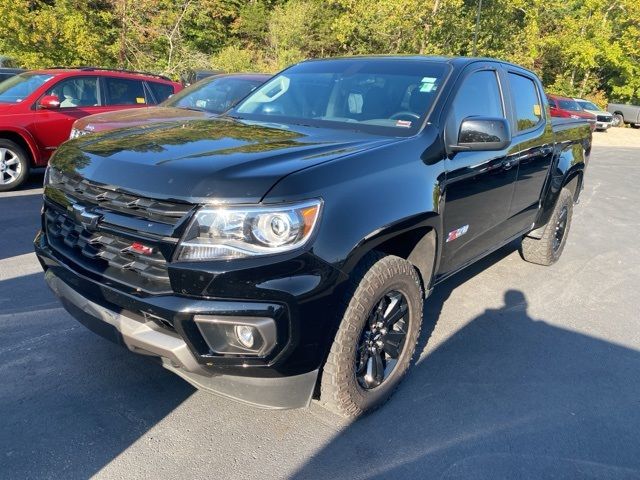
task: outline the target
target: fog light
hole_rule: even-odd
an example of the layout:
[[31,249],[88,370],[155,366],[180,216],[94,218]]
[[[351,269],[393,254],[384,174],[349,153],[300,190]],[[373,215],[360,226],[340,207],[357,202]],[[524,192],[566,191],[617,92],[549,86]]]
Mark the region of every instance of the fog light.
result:
[[277,332],[275,319],[266,317],[232,316],[200,315],[195,315],[194,320],[202,336],[212,353],[224,355],[259,356],[266,356],[273,350],[277,343]]
[[238,340],[241,344],[248,348],[252,348],[255,342],[254,335],[253,327],[245,325],[236,325],[235,328],[235,333]]

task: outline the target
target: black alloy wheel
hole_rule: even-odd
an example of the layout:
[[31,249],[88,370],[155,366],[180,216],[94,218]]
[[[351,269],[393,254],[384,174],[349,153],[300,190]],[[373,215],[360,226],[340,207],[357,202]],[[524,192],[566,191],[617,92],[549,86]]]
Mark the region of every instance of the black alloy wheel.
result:
[[565,234],[567,224],[568,214],[568,210],[567,206],[563,206],[559,214],[558,219],[556,223],[554,236],[553,243],[553,248],[554,252],[557,252],[561,245]]
[[358,383],[363,389],[368,390],[378,387],[389,377],[395,368],[404,347],[407,334],[407,323],[408,305],[405,296],[397,291],[391,291],[383,296],[370,314],[359,341],[356,358],[356,375]]

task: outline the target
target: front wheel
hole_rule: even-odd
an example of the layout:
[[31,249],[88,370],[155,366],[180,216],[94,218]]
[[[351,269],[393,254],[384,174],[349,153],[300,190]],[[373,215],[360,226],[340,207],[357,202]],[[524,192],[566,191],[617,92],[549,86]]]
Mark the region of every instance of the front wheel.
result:
[[27,178],[29,171],[29,161],[26,152],[17,144],[12,141],[4,139],[0,139],[0,192],[7,191],[14,189],[21,185]]
[[389,398],[404,376],[409,367],[414,353],[422,322],[423,294],[419,278],[415,268],[407,261],[395,256],[372,255],[365,259],[359,274],[353,279],[347,307],[323,370],[321,385],[321,404],[343,416],[356,417],[381,405]]
[[563,188],[560,193],[553,212],[541,238],[537,239],[529,237],[524,237],[521,246],[521,254],[524,260],[529,262],[548,266],[556,262],[560,257],[565,246],[571,224],[573,207],[573,196],[570,190]]

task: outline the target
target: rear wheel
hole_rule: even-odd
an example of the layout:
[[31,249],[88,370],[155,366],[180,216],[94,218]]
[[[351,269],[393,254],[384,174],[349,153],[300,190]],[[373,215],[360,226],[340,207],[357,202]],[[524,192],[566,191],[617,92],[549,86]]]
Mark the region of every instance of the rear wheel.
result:
[[8,191],[16,188],[22,184],[28,176],[29,170],[29,160],[27,155],[21,146],[12,141],[4,139],[0,139],[0,191]]
[[573,207],[573,196],[570,190],[563,188],[560,193],[555,208],[549,221],[541,238],[537,239],[529,237],[524,237],[521,246],[521,255],[526,261],[542,265],[550,265],[556,262],[560,257],[565,246],[571,223]]
[[615,127],[620,127],[624,126],[624,117],[620,114],[615,114],[613,115],[612,126]]
[[321,404],[342,415],[354,417],[380,406],[389,398],[404,376],[410,365],[415,349],[422,321],[423,295],[419,278],[413,266],[407,261],[395,256],[372,255],[365,261],[362,269],[353,282],[347,307],[324,368],[321,383]]

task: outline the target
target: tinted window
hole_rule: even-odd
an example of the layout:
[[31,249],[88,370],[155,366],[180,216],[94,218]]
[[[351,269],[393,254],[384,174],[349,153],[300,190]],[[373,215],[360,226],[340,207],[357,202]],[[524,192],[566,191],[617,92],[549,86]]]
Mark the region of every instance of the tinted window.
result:
[[347,59],[304,62],[286,70],[255,90],[232,111],[230,115],[252,120],[275,121],[339,128],[345,128],[392,135],[411,135],[421,126],[442,85],[448,66],[439,62],[369,59]]
[[452,106],[456,129],[466,117],[481,116],[504,118],[504,113],[499,85],[495,71],[486,70],[473,73],[465,79],[456,96]]
[[160,103],[165,100],[174,93],[172,86],[167,84],[154,82],[147,82],[155,98],[156,102]]
[[0,103],[19,103],[53,77],[52,75],[24,73],[10,78],[0,83]]
[[98,82],[96,77],[74,77],[59,82],[46,92],[45,95],[56,95],[60,101],[60,107],[64,108],[85,107],[96,106],[100,104],[98,95],[97,86]]
[[107,105],[143,105],[147,103],[142,81],[129,79],[119,78],[105,77]]
[[226,76],[207,79],[191,86],[177,94],[166,102],[165,105],[176,107],[198,109],[218,114],[223,112],[229,109],[246,96],[257,87],[263,83],[261,80],[246,79],[233,76]]
[[536,86],[532,79],[517,74],[509,73],[512,94],[515,104],[515,111],[518,131],[526,130],[535,126],[542,120],[542,109]]

